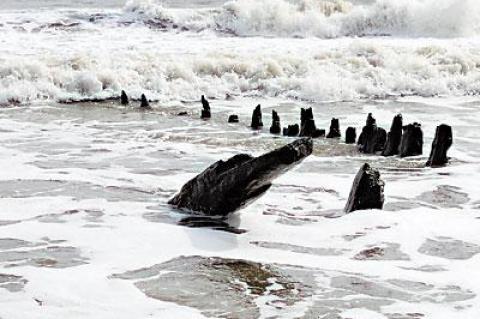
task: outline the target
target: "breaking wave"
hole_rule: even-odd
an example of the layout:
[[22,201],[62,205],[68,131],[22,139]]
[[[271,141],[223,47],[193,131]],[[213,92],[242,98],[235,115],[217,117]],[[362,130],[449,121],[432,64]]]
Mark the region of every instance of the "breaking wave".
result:
[[406,49],[386,46],[360,41],[341,48],[325,49],[299,56],[286,53],[278,54],[251,54],[212,52],[201,55],[158,55],[141,51],[119,52],[113,56],[83,53],[67,60],[61,56],[50,55],[34,59],[30,58],[12,57],[0,65],[0,104],[25,103],[31,101],[49,99],[62,100],[92,98],[106,98],[117,96],[121,89],[126,89],[135,97],[146,91],[150,97],[164,101],[196,100],[201,94],[223,98],[226,94],[245,96],[251,95],[289,98],[310,101],[329,101],[383,98],[404,95],[433,96],[442,95],[480,95],[480,56],[475,49],[462,49],[451,46],[426,46]]
[[444,38],[476,36],[480,35],[480,7],[477,0],[306,0],[237,0],[228,2],[217,8],[167,8],[161,5],[159,0],[128,0],[121,12],[109,10],[105,10],[93,14],[87,11],[70,11],[31,13],[22,17],[12,16],[8,17],[2,16],[6,23],[0,25],[0,29],[13,28],[19,30],[39,32],[54,29],[82,31],[105,27],[127,27],[133,24],[142,24],[154,29],[201,32],[206,30],[244,37],[253,36],[300,38],[312,37],[329,39],[343,37],[385,36],[418,37],[435,37]]
[[265,36],[334,38],[346,36],[360,36],[381,35],[450,37],[478,35],[480,31],[480,7],[477,0],[379,0],[367,3],[342,0],[240,0],[228,2],[221,8],[210,10],[178,10],[166,9],[153,0],[129,0],[124,8],[126,13],[135,13],[149,22],[167,22],[192,30],[212,29],[240,36]]
[[[311,101],[331,101],[382,98],[402,95],[439,96],[480,94],[480,37],[458,38],[467,35],[478,35],[478,7],[473,0],[356,0],[241,0],[229,2],[218,8],[165,8],[153,0],[130,0],[122,10],[107,10],[93,13],[89,10],[2,12],[0,28],[4,49],[0,54],[0,104],[25,103],[41,100],[76,100],[93,98],[104,99],[117,96],[122,88],[137,97],[144,92],[161,101],[193,100],[203,93],[220,98],[230,95],[251,95],[281,97]],[[457,37],[449,40],[438,39],[424,40],[414,38],[415,36]],[[393,34],[395,38],[381,37],[358,38],[364,35],[380,35]],[[319,38],[341,38],[324,41]],[[257,35],[262,37],[244,38]]]

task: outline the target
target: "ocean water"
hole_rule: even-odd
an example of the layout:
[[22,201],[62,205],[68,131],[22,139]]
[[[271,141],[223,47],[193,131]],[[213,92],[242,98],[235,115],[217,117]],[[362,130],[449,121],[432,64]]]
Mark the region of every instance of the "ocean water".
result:
[[[164,318],[453,319],[475,319],[480,317],[479,241],[480,217],[480,5],[474,0],[195,0],[79,0],[0,0],[0,261],[0,319],[49,318]],[[190,179],[214,162],[242,152],[259,155],[294,140],[268,134],[272,109],[278,111],[283,126],[298,123],[301,107],[313,107],[317,127],[328,129],[332,117],[339,118],[342,133],[351,125],[359,134],[369,112],[387,132],[396,113],[403,113],[404,123],[421,122],[425,138],[423,155],[403,159],[360,154],[355,145],[346,145],[342,139],[316,139],[313,155],[295,169],[277,179],[266,195],[222,221],[186,221],[187,215],[168,206],[167,201]],[[365,161],[378,168],[385,183],[385,209],[342,214],[356,172]],[[425,167],[436,127],[443,122],[453,126],[454,138],[449,166],[433,169]],[[254,105],[262,104],[265,128],[254,132],[248,127]],[[210,99],[213,116],[209,121],[199,120],[201,94]],[[141,93],[151,99],[152,111],[140,111],[137,106]],[[120,106],[116,99],[124,89],[132,99],[129,107]],[[240,124],[226,124],[229,114],[239,114]]]
[[84,1],[71,6],[68,2],[36,1],[32,7],[26,1],[20,10],[18,1],[5,2],[0,29],[2,33],[0,103],[91,98],[116,96],[122,88],[137,96],[143,92],[162,101],[195,100],[201,92],[220,99],[227,95],[256,95],[320,102],[364,99],[411,95],[430,97],[476,95],[480,91],[478,82],[480,10],[475,1],[461,0],[387,1],[353,3],[339,0],[333,1],[301,0],[296,1],[278,0],[261,1],[245,0],[223,4],[217,1],[160,2],[140,0],[130,0],[125,5],[109,0],[103,8],[99,6],[105,2]]

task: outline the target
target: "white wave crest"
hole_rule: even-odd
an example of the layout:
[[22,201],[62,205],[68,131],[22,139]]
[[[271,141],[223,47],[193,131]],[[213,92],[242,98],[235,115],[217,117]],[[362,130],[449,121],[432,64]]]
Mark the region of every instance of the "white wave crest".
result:
[[168,28],[199,31],[202,30],[215,28],[215,23],[214,19],[218,13],[218,10],[196,9],[176,9],[166,8],[158,2],[154,0],[128,0],[124,8],[125,15],[124,18],[134,20],[139,19],[147,24],[163,28]]
[[244,36],[253,35],[294,36],[301,36],[334,37],[338,32],[338,26],[331,23],[329,19],[333,19],[337,14],[349,12],[352,8],[351,4],[342,0],[330,1],[319,1],[305,0],[299,1],[271,0],[241,0],[227,3],[224,7],[224,11],[217,18],[217,22],[220,27],[235,34]]
[[153,0],[128,0],[124,8],[125,12],[135,13],[141,15],[152,18],[167,19],[171,19],[172,17],[162,5],[157,2]]
[[299,0],[291,2],[284,0],[239,0],[225,5],[225,12],[218,17],[219,24],[226,29],[243,36],[250,35],[296,36],[304,37],[313,36],[324,38],[332,38],[344,36],[359,36],[383,34],[417,36],[435,36],[448,37],[479,34],[480,8],[476,0],[380,0],[368,5],[354,5],[349,2],[341,0],[322,1],[308,0]]
[[360,3],[344,0],[239,0],[228,2],[219,10],[182,10],[166,9],[154,0],[130,0],[125,7],[126,12],[139,14],[143,18],[151,20],[169,21],[173,24],[182,26],[190,30],[214,29],[242,36],[266,36],[334,38],[348,36],[386,35],[450,37],[480,35],[480,7],[477,0],[378,0],[366,3]]
[[53,54],[31,58],[10,57],[0,68],[0,103],[25,102],[44,99],[57,99],[107,98],[118,95],[123,88],[136,97],[145,92],[151,97],[164,101],[194,100],[203,93],[221,98],[227,94],[281,97],[313,101],[353,100],[405,95],[431,96],[442,95],[480,95],[480,56],[478,48],[447,45],[403,46],[378,45],[373,41],[356,40],[345,46],[320,49],[311,49],[307,52],[292,54],[287,51],[272,53],[210,51],[203,54],[157,54],[140,50],[119,51],[114,55],[102,55],[85,51],[69,59]]

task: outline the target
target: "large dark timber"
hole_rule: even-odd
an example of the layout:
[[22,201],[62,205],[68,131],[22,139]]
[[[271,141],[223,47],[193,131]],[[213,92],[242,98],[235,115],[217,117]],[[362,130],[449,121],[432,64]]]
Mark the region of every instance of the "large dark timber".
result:
[[384,202],[384,182],[381,180],[379,171],[373,168],[371,168],[369,164],[365,163],[360,169],[355,178],[353,184],[344,212],[349,213],[357,210],[376,209],[382,209]]
[[169,203],[177,207],[210,216],[219,215],[224,216],[231,213],[252,201],[264,193],[271,187],[273,179],[295,166],[312,153],[313,147],[313,142],[311,138],[304,138],[258,157],[253,157],[247,154],[239,154],[226,161],[219,161],[213,164],[200,174],[185,184],[180,191]]
[[446,165],[448,161],[447,153],[453,142],[452,128],[448,125],[442,124],[436,128],[436,133],[433,141],[430,155],[426,165],[433,167],[438,167]]

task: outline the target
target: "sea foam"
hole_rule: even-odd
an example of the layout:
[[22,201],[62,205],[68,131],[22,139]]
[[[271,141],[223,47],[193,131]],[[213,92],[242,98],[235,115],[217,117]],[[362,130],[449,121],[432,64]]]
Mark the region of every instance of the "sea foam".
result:
[[[410,95],[425,96],[480,95],[480,76],[478,71],[480,56],[474,47],[458,48],[441,44],[399,46],[378,44],[373,40],[355,40],[343,47],[317,48],[314,43],[302,53],[293,54],[286,49],[282,50],[279,42],[273,40],[271,49],[278,52],[235,52],[207,50],[201,54],[154,54],[141,49],[115,50],[115,55],[103,55],[85,50],[79,53],[82,57],[75,56],[67,59],[55,53],[30,59],[10,58],[7,65],[0,67],[0,103],[5,104],[13,102],[26,102],[46,98],[58,100],[117,96],[122,88],[137,96],[146,91],[150,96],[163,101],[173,101],[197,99],[202,93],[223,98],[227,93],[231,95],[251,95],[281,97],[311,101],[326,101],[371,99]],[[303,42],[296,43],[296,51],[301,49]],[[79,64],[79,60],[91,61]]]
[[367,3],[359,3],[342,0],[239,0],[228,2],[221,8],[209,11],[201,10],[174,10],[165,8],[154,0],[129,0],[124,8],[126,13],[136,13],[140,16],[149,19],[166,20],[190,28],[204,29],[209,28],[241,36],[256,36],[309,37],[332,38],[350,36],[384,35],[452,37],[478,35],[480,31],[480,8],[476,0],[379,0]]
[[[345,1],[279,0],[241,0],[228,3],[219,8],[167,9],[156,1],[130,0],[122,10],[106,10],[100,14],[86,10],[42,12],[0,12],[5,22],[0,28],[4,49],[0,54],[0,104],[28,103],[40,100],[61,100],[117,97],[123,88],[134,98],[146,93],[149,97],[163,101],[197,100],[201,94],[223,98],[227,95],[267,96],[309,101],[335,101],[384,98],[392,96],[459,96],[480,94],[480,38],[476,36],[465,38],[460,36],[477,32],[474,17],[478,10],[472,1],[439,0],[434,3],[430,0],[380,1],[360,4]],[[436,38],[406,37],[409,32],[422,36],[437,34]],[[358,37],[369,34],[398,34],[394,36]],[[65,28],[64,21],[76,28]],[[318,37],[333,38],[326,41]]]
[[224,11],[219,17],[220,25],[236,34],[247,35],[300,36],[312,36],[324,38],[332,38],[346,36],[382,35],[423,36],[432,36],[449,37],[474,35],[479,33],[479,16],[480,9],[477,2],[473,0],[405,0],[401,1],[389,0],[379,0],[370,4],[355,4],[341,0],[324,1],[302,0],[293,1],[279,0],[240,0],[225,4]]

